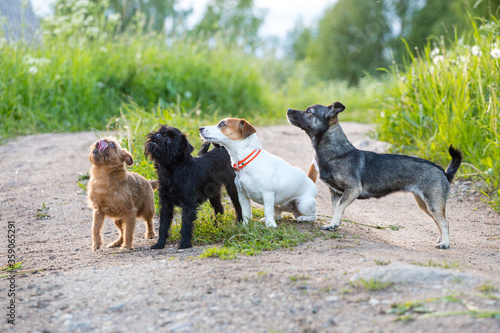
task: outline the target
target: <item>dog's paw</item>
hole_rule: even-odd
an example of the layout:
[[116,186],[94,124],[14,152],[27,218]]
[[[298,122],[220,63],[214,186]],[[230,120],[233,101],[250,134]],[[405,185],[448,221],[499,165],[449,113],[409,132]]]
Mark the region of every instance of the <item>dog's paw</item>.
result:
[[134,251],[134,250],[133,246],[129,246],[123,245],[121,247],[121,251]]
[[265,223],[266,227],[271,228],[277,228],[277,225],[275,221],[273,220],[269,221],[266,221]]
[[150,249],[161,249],[165,248],[165,244],[159,243],[159,242],[155,244],[151,246],[150,245]]
[[178,248],[179,249],[184,249],[191,248],[192,246],[192,244],[190,243],[181,243]]
[[297,222],[312,222],[317,220],[316,216],[298,216],[296,219]]
[[144,237],[146,238],[144,239],[152,239],[156,237],[156,234],[153,232],[149,233],[145,233]]
[[322,230],[337,231],[338,227],[337,225],[333,225],[329,224],[330,225],[325,225],[320,228]]
[[122,245],[123,241],[120,239],[121,240],[117,240],[107,245],[108,248],[112,248],[119,247]]
[[102,241],[97,241],[92,243],[92,247],[93,251],[95,251],[99,249],[100,249],[101,245],[102,245]]
[[440,243],[436,246],[436,248],[441,249],[447,249],[451,246],[448,244],[446,244],[442,242]]

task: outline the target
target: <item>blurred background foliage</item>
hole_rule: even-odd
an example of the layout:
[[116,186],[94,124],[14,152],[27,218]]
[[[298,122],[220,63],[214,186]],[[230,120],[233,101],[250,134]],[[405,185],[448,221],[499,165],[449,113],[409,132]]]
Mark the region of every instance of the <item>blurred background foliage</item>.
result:
[[[465,163],[458,175],[478,180],[487,199],[495,208],[500,209],[500,149],[498,98],[500,49],[499,30],[500,0],[337,0],[310,26],[298,21],[285,40],[260,37],[259,33],[267,13],[256,7],[253,0],[209,0],[199,22],[189,23],[193,8],[182,7],[179,0],[55,0],[53,15],[40,18],[41,24],[34,38],[10,38],[7,30],[0,28],[0,140],[23,134],[97,129],[102,130],[111,124],[121,131],[132,149],[139,154],[144,134],[165,120],[194,135],[200,123],[210,123],[227,116],[245,117],[258,126],[286,122],[285,111],[289,107],[302,109],[312,104],[330,104],[338,99],[348,107],[340,119],[376,123],[375,137],[391,142],[395,151],[426,157],[443,165],[450,161],[445,148],[451,143],[464,151]],[[27,0],[11,0],[8,5],[26,8]]]

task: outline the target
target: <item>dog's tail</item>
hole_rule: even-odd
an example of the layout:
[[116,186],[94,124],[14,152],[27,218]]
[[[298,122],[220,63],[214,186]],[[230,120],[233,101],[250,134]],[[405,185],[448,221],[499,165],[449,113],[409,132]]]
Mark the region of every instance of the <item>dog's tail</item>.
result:
[[202,145],[198,153],[198,157],[199,156],[208,152],[211,143],[207,141],[205,141]]
[[451,155],[452,159],[445,172],[446,177],[450,183],[451,183],[458,169],[461,164],[463,158],[463,154],[459,150],[455,149],[452,145],[450,145],[449,150],[449,154]]
[[157,180],[149,180],[149,183],[153,189],[153,190],[157,190],[159,186],[159,181]]
[[308,176],[315,184],[319,174],[319,168],[316,161],[316,158],[313,158],[308,172]]

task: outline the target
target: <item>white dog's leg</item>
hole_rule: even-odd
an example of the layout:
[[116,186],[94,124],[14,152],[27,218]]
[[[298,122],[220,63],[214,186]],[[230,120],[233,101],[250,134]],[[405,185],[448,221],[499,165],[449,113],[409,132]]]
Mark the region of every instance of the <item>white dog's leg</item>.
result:
[[276,228],[278,226],[277,225],[274,220],[274,193],[270,192],[265,192],[267,193],[263,193],[264,210],[265,214],[265,223],[267,227],[272,227]]
[[250,220],[251,222],[252,218],[252,211],[250,198],[249,198],[243,194],[242,194],[240,190],[238,190],[238,197],[241,207],[242,211],[243,225],[247,226]]
[[336,230],[340,224],[345,208],[350,204],[358,197],[361,192],[361,188],[350,189],[345,191],[342,196],[337,202],[332,219],[331,224],[322,226],[321,229],[324,230],[332,230],[330,229]]
[[295,217],[298,222],[309,222],[316,221],[317,218],[316,213],[316,201],[314,197],[308,197],[306,198],[299,198],[297,201],[297,206],[298,216]]

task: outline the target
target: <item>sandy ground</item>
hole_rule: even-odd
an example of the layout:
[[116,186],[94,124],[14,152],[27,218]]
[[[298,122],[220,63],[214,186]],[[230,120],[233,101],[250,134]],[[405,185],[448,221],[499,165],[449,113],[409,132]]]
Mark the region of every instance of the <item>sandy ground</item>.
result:
[[[181,332],[421,332],[425,331],[500,332],[500,318],[477,318],[462,311],[500,311],[500,292],[480,293],[487,286],[500,287],[500,216],[488,208],[474,191],[474,184],[459,181],[453,185],[447,209],[450,224],[451,248],[446,250],[435,249],[438,228],[418,207],[410,194],[394,194],[381,199],[358,200],[346,209],[338,240],[321,237],[292,249],[266,252],[252,257],[242,256],[235,260],[199,259],[204,246],[178,252],[175,244],[169,244],[165,250],[153,251],[148,249],[156,240],[143,240],[144,226],[138,223],[134,245],[139,248],[133,252],[119,252],[115,250],[91,251],[91,212],[78,184],[78,175],[88,173],[87,147],[97,138],[92,133],[50,134],[21,137],[0,147],[0,217],[2,224],[2,266],[7,264],[8,227],[15,228],[16,261],[25,259],[22,270],[46,268],[45,270],[16,276],[15,280],[0,279],[1,332],[146,332],[150,331]],[[264,148],[306,171],[313,156],[310,141],[303,132],[289,125],[257,129]],[[382,290],[369,290],[350,280],[360,276],[366,280],[374,274],[384,280],[396,276],[396,283]],[[412,315],[414,320],[400,321],[397,314],[391,312],[391,304],[427,299],[420,308],[405,315]],[[332,215],[329,190],[318,181],[318,214]],[[371,126],[343,122],[345,133],[354,142],[366,136]],[[117,236],[110,220],[106,220],[103,240],[106,244]],[[7,322],[10,302],[15,299],[15,327]],[[397,230],[372,228],[361,224],[402,227]],[[44,206],[51,208],[46,212],[40,211]]]

